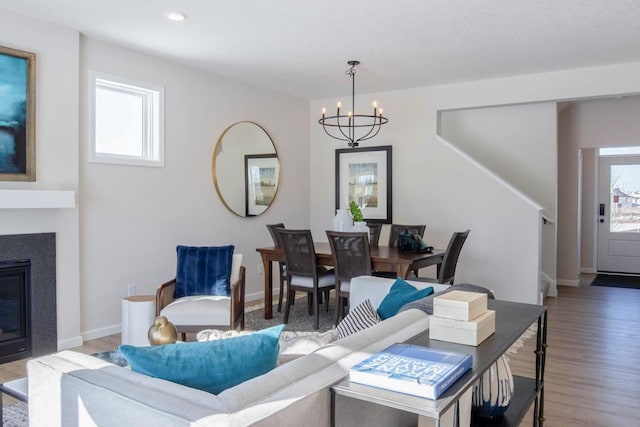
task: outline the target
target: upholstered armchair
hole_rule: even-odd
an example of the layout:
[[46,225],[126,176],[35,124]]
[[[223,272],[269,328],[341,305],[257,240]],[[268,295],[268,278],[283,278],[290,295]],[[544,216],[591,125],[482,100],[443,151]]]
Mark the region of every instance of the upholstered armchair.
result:
[[[156,293],[156,316],[165,316],[173,324],[184,339],[185,333],[194,333],[206,328],[239,329],[244,329],[245,272],[245,268],[242,264],[243,254],[233,254],[229,279],[229,295],[224,292],[214,292],[207,295],[201,288],[195,289],[190,285],[186,291],[182,285],[181,293],[186,295],[176,295],[177,280],[173,279],[158,286]],[[212,266],[202,266],[208,262],[203,259],[186,261],[191,265],[181,269],[189,274],[203,278],[203,273],[198,271]],[[179,264],[177,277],[181,277]],[[205,248],[192,248],[196,249],[207,249]],[[179,263],[181,262],[179,254]]]

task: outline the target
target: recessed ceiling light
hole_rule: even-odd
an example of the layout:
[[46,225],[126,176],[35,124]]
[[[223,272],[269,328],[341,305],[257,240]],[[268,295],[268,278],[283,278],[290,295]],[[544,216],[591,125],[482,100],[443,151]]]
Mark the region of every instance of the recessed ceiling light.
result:
[[168,19],[173,21],[180,22],[186,20],[186,15],[180,12],[170,12],[166,14]]

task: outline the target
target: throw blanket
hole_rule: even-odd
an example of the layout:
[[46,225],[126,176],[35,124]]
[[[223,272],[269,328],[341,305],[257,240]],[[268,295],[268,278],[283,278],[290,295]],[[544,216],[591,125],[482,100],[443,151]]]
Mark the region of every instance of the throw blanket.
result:
[[465,283],[455,284],[447,289],[430,295],[426,297],[406,304],[400,308],[399,312],[401,312],[410,309],[418,309],[430,315],[433,315],[433,298],[455,290],[467,291],[471,292],[486,293],[490,299],[495,299],[493,294],[489,289],[476,285]]

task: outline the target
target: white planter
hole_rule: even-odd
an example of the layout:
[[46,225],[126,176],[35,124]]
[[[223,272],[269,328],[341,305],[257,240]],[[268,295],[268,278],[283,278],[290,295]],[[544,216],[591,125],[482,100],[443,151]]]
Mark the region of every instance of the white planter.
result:
[[370,229],[366,224],[366,222],[362,221],[357,221],[359,222],[354,222],[354,224],[352,228],[351,229],[352,232],[365,232],[368,234],[370,233]]
[[336,231],[346,232],[350,231],[353,225],[353,221],[349,210],[345,209],[338,209],[335,216],[333,220],[333,230]]

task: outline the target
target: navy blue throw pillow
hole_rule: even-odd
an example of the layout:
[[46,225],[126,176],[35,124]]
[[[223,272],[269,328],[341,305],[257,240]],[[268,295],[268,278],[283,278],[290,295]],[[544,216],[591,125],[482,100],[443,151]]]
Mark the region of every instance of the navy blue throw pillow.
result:
[[230,296],[230,279],[234,249],[234,245],[215,247],[201,247],[177,246],[177,264],[175,298],[198,295],[209,295]]

